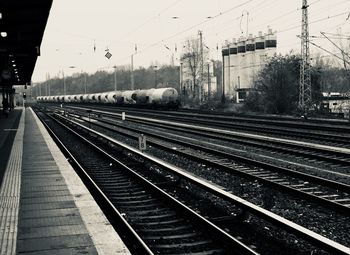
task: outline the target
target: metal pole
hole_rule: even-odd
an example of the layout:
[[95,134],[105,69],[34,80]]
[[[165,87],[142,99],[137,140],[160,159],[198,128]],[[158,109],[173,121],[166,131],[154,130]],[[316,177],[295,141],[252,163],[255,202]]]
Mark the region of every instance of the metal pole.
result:
[[183,64],[181,61],[180,66],[180,92],[179,90],[180,96],[182,94],[183,86]]
[[64,96],[66,96],[66,87],[65,78],[64,71],[62,71],[63,76],[63,80],[64,92]]
[[231,90],[231,86],[230,75],[230,66],[231,68],[230,61],[230,44],[228,44],[228,67],[227,65],[228,71],[228,82],[227,86],[229,91]]
[[45,84],[46,92],[46,96],[49,95],[50,97],[49,83],[48,73],[46,73],[46,80]]
[[239,103],[239,96],[240,82],[240,76],[237,77],[238,81],[238,90],[236,100],[237,103]]
[[116,69],[118,67],[114,66],[114,90],[117,91],[117,84]]
[[201,62],[200,66],[201,74],[199,88],[199,99],[200,103],[202,101],[203,85],[204,68],[203,63],[204,65],[203,60],[203,44],[202,35],[202,31],[199,31],[200,41]]
[[131,90],[134,90],[134,81],[133,66],[133,53],[131,56]]
[[221,101],[224,105],[225,101],[225,68],[224,55],[224,51],[222,51],[222,94]]
[[84,73],[84,84],[85,94],[87,94],[87,80],[86,73]]
[[211,93],[211,87],[210,72],[210,63],[208,63],[208,101],[210,101]]
[[155,74],[155,88],[157,88],[157,66],[154,66]]

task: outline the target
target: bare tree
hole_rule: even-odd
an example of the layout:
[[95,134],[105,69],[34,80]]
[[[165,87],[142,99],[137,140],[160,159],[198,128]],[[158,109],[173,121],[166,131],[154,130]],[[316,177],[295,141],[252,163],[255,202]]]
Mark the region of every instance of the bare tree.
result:
[[200,38],[190,38],[186,40],[186,41],[183,47],[184,51],[181,57],[181,61],[183,64],[183,84],[184,82],[183,90],[183,94],[190,95],[197,99],[201,101],[203,90],[203,83],[207,76],[206,70],[204,67],[204,63],[207,59],[208,54],[208,50],[203,48],[203,44]]

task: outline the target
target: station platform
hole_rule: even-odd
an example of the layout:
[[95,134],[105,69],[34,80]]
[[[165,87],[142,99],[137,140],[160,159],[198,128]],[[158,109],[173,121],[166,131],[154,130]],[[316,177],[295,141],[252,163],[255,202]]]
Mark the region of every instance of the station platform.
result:
[[11,111],[8,118],[0,117],[0,246],[0,255],[9,254],[104,254],[131,254],[126,247],[74,170],[67,161],[31,108],[17,108]]

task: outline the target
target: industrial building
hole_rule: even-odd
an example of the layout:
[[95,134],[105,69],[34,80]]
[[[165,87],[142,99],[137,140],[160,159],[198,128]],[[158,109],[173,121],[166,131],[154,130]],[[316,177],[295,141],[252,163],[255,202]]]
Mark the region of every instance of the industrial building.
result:
[[277,41],[276,32],[273,32],[272,29],[268,29],[268,33],[264,34],[261,32],[255,37],[251,34],[247,37],[241,36],[238,40],[234,39],[230,41],[228,39],[222,47],[223,65],[223,87],[225,96],[234,102],[238,103],[244,101],[247,95],[254,85],[254,81],[258,73],[266,63],[268,59],[276,53]]

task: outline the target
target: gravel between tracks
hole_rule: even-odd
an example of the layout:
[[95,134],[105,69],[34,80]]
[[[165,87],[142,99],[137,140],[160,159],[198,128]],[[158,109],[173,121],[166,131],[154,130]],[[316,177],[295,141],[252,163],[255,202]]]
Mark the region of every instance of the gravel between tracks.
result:
[[[149,146],[147,152],[173,164],[183,168],[196,175],[218,184],[234,194],[263,207],[270,210],[275,213],[310,229],[333,240],[348,246],[350,245],[350,236],[349,231],[350,227],[349,218],[339,214],[331,213],[327,210],[316,205],[301,201],[297,198],[267,189],[262,185],[257,182],[251,182],[227,173],[223,173],[212,168],[163,151]],[[127,144],[137,147],[138,145],[136,141],[122,136],[113,134],[118,140]],[[262,225],[264,230],[268,236],[270,227]],[[290,240],[288,242],[297,244],[301,241],[296,239]],[[249,220],[253,222],[255,218],[250,216]],[[274,231],[272,235],[276,234]]]

